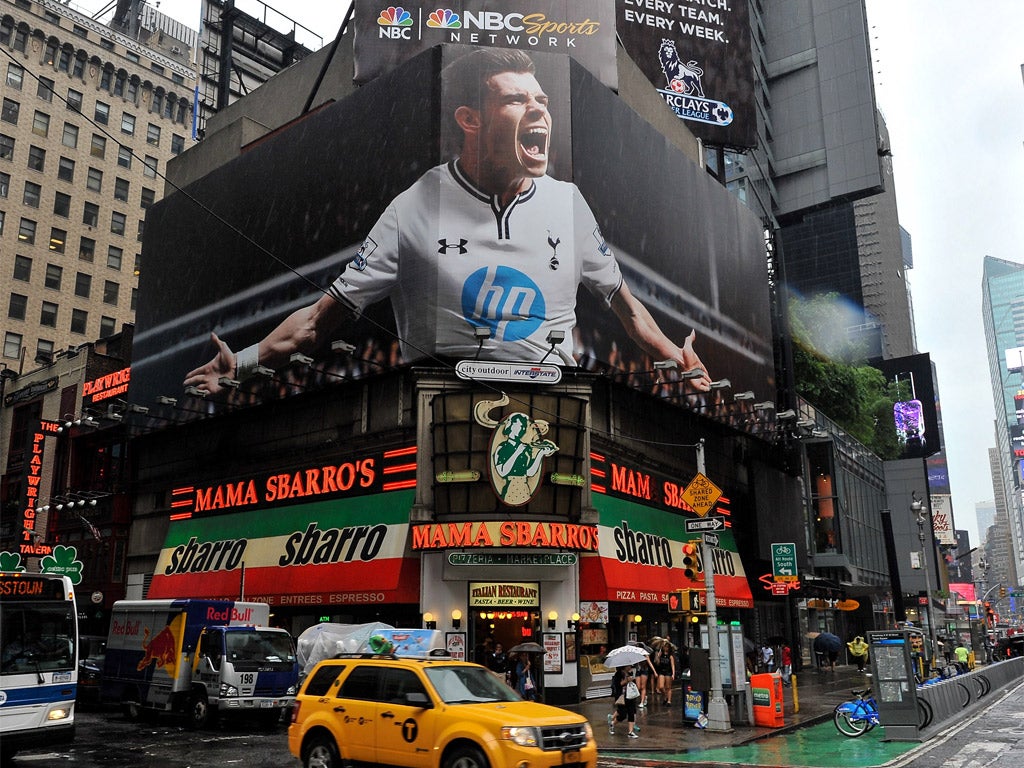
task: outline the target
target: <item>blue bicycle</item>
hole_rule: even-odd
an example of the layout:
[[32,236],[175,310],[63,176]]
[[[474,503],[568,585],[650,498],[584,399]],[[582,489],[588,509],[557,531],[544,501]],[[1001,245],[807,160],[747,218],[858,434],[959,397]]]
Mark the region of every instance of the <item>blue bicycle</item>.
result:
[[859,737],[879,724],[879,713],[875,699],[870,689],[852,692],[856,698],[840,704],[835,708],[833,717],[836,728],[839,732],[848,737]]

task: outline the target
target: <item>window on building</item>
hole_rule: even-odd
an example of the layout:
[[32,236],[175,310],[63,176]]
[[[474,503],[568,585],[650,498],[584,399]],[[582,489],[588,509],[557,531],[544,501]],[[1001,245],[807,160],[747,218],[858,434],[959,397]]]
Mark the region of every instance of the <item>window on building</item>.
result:
[[85,330],[89,324],[89,313],[83,309],[71,309],[71,332],[74,334],[80,334],[85,335]]
[[104,338],[113,335],[115,332],[116,323],[113,317],[101,316],[99,338]]
[[35,359],[38,361],[42,360],[51,361],[52,359],[55,347],[55,343],[51,340],[43,339],[39,338],[37,342]]
[[90,297],[91,289],[91,275],[81,272],[76,273],[75,291],[75,295],[79,297],[88,299]]
[[62,145],[72,148],[77,148],[79,132],[79,127],[71,123],[65,122],[63,127],[62,140]]
[[97,204],[86,202],[83,209],[83,224],[92,227],[98,226],[98,221],[99,207]]
[[121,132],[130,135],[134,135],[136,117],[127,113],[122,113]]
[[41,304],[39,324],[42,326],[56,328],[58,311],[58,305],[52,302],[44,301]]
[[126,75],[120,72],[115,75],[112,91],[113,95],[123,98],[126,80]]
[[13,279],[25,282],[29,282],[31,278],[32,262],[31,258],[21,255],[16,255],[14,263]]
[[163,75],[165,71],[164,67],[155,63],[151,63],[150,68],[155,74]]
[[132,153],[131,148],[125,145],[119,145],[117,161],[118,165],[127,169],[131,169],[132,159]]
[[6,213],[4,211],[0,211],[0,235],[2,235],[4,230],[4,226],[6,217]]
[[146,155],[144,159],[144,165],[143,174],[148,178],[157,178],[158,163],[158,159],[152,156]]
[[149,123],[147,127],[147,143],[157,146],[159,145],[160,141],[161,130],[159,126]]
[[132,79],[127,84],[125,99],[132,104],[138,104],[138,84],[136,80]]
[[72,333],[85,335],[88,321],[88,311],[80,309],[73,309],[71,315],[70,330]]
[[0,198],[7,198],[9,194],[10,182],[10,175],[6,173],[0,173]]
[[16,360],[20,358],[23,338],[21,334],[10,332],[6,332],[4,338],[3,357]]
[[30,207],[39,208],[41,193],[41,185],[33,182],[26,181],[24,186],[23,199],[23,204]]
[[54,80],[44,77],[39,77],[37,84],[37,97],[46,102],[52,102],[54,91]]
[[138,220],[137,233],[136,237],[137,241],[142,242],[144,235],[145,221],[142,219]]
[[23,53],[26,51],[28,37],[28,33],[27,29],[22,28],[15,31],[13,47],[15,51]]
[[97,101],[95,106],[94,115],[94,121],[99,124],[106,125],[109,123],[109,117],[110,109],[109,105],[103,102]]
[[49,289],[60,290],[62,281],[63,268],[60,265],[52,264],[47,264],[44,280],[44,286]]
[[90,153],[93,156],[101,159],[105,157],[106,138],[98,134],[92,134]]
[[128,179],[119,177],[115,179],[114,196],[116,200],[128,202],[130,183]]
[[53,252],[61,254],[65,253],[67,238],[67,231],[59,228],[53,227],[51,229],[51,233],[49,243],[49,250]]
[[58,178],[63,181],[74,182],[75,161],[67,157],[62,156],[59,160],[58,171]]
[[120,285],[116,282],[108,280],[104,281],[103,298],[103,303],[114,306],[116,306],[118,302]]
[[42,111],[34,111],[32,132],[37,135],[43,137],[47,137],[49,132],[50,116]]
[[19,65],[9,62],[7,70],[6,83],[8,87],[21,91],[24,75],[24,69]]
[[119,271],[121,270],[123,254],[123,249],[112,245],[108,246],[107,267]]
[[95,167],[89,167],[87,174],[87,188],[91,191],[99,192],[102,190],[103,172]]
[[113,79],[113,72],[109,69],[105,69],[101,72],[100,79],[100,90],[111,91]]
[[28,244],[34,244],[36,233],[36,222],[23,218],[20,221],[18,239],[20,242]]
[[136,277],[140,276],[141,270],[141,253],[136,253],[134,259],[134,266],[133,270]]
[[94,239],[86,237],[80,237],[79,255],[79,259],[88,262],[93,262],[94,258],[96,243]]
[[66,73],[70,72],[72,66],[73,58],[72,50],[61,50],[58,60],[58,71]]
[[26,316],[28,297],[24,295],[16,293],[11,293],[9,301],[8,318],[16,320],[25,320]]
[[130,305],[130,310],[133,312],[137,311],[138,288],[131,288]]
[[172,82],[178,85],[184,85],[184,77],[177,73],[172,73],[171,76]]
[[66,99],[68,108],[76,112],[81,112],[83,101],[83,93],[74,89],[69,89],[67,95],[67,99]]
[[131,51],[127,51],[125,55],[128,60],[136,64],[141,63],[141,57],[137,54]]
[[113,41],[105,38],[100,39],[100,46],[107,50],[114,50],[114,45]]
[[79,52],[76,56],[73,62],[71,75],[75,78],[84,79],[85,63],[83,52]]
[[126,230],[126,214],[115,211],[111,215],[111,223],[110,230],[113,234],[120,235],[124,235]]
[[0,109],[0,120],[12,124],[17,124],[20,116],[20,103],[14,100],[4,97],[2,103],[2,109]]
[[162,112],[164,100],[164,95],[161,89],[157,89],[153,93],[151,111],[156,114],[160,114]]
[[57,45],[53,42],[49,42],[46,46],[44,54],[44,63],[51,67],[55,64],[57,56]]
[[71,201],[71,196],[65,193],[59,192],[55,192],[54,207],[54,214],[66,218],[70,217]]
[[184,151],[184,142],[185,140],[183,136],[176,134],[172,134],[171,141],[171,150],[172,154],[177,155]]
[[0,159],[13,160],[15,145],[15,138],[2,134],[0,134]]
[[155,201],[155,190],[143,187],[142,190],[140,204],[143,209],[148,209]]
[[83,38],[88,39],[88,30],[85,28],[77,24],[73,24],[72,33],[76,36]]
[[43,172],[45,168],[45,162],[46,152],[43,148],[32,145],[30,147],[27,167],[31,170]]

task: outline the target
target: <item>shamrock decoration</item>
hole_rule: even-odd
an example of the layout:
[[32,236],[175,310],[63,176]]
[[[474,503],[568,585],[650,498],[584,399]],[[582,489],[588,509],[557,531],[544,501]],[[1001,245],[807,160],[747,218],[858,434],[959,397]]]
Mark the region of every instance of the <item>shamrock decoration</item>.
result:
[[21,565],[21,554],[5,551],[0,551],[0,571],[5,572],[25,572],[25,567]]
[[43,558],[40,562],[42,573],[55,573],[67,576],[75,586],[81,582],[84,564],[77,559],[77,548],[58,545],[53,548],[53,553]]

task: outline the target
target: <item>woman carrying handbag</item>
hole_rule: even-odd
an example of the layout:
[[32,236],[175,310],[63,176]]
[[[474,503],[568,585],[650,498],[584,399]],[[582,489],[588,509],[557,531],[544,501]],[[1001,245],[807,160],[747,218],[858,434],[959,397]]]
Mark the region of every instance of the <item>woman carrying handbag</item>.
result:
[[640,690],[635,679],[633,666],[625,666],[617,668],[612,680],[612,696],[616,713],[607,715],[609,733],[614,734],[616,722],[627,722],[629,727],[627,738],[638,738],[639,728],[636,724],[637,703],[640,699]]

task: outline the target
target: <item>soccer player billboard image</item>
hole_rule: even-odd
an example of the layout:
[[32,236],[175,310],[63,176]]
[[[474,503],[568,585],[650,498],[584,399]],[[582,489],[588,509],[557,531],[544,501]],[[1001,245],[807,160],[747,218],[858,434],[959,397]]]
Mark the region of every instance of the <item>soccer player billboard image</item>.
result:
[[[771,397],[772,361],[763,244],[758,220],[569,57],[442,45],[255,146],[181,194],[172,194],[155,207],[146,229],[146,255],[130,399],[140,403],[188,386],[222,398],[221,378],[245,380],[259,366],[284,370],[296,351],[326,360],[333,340],[351,341],[357,357],[383,367],[429,358],[535,362],[545,357],[564,366],[633,368],[672,359],[680,370],[696,370],[687,392],[707,393],[713,372]],[[577,148],[623,126],[632,132],[604,157],[582,156]],[[682,177],[662,178],[651,162],[688,169]],[[622,171],[647,174],[644,184],[616,184]],[[648,210],[628,223],[618,214],[641,202]],[[689,229],[690,212],[678,206],[691,198],[700,214]],[[617,244],[619,236],[630,238],[625,268]],[[421,73],[442,72],[440,89]],[[574,183],[582,172],[588,189]]]

